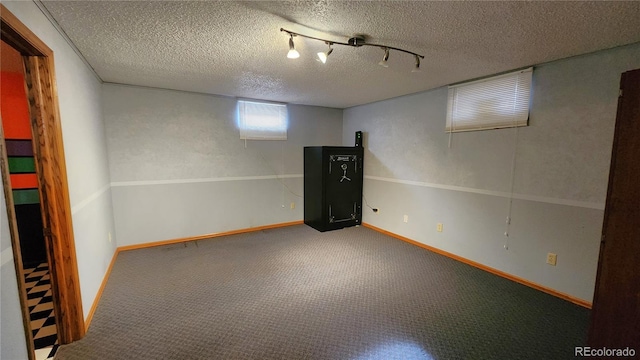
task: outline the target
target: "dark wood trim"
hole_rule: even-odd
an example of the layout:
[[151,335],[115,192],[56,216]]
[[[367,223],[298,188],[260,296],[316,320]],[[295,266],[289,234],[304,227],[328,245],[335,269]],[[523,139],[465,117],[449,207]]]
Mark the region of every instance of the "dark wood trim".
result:
[[388,231],[363,222],[363,226],[374,230],[381,233],[398,239],[439,254],[461,262],[496,275],[524,285],[557,297],[583,307],[590,309],[592,304],[589,302],[544,286],[502,271],[490,267],[470,260],[465,258],[445,251],[416,241]]
[[638,222],[640,205],[640,168],[638,161],[640,154],[640,69],[624,72],[621,77],[612,150],[606,201],[594,295],[594,303],[587,343],[591,348],[631,348],[640,353],[640,226]]
[[287,222],[248,228],[233,230],[225,232],[206,234],[197,236],[180,238],[168,240],[132,245],[118,247],[117,251],[122,251],[139,249],[185,242],[202,240],[224,236],[239,234],[258,231],[277,228],[303,224],[304,223],[301,219],[300,221]]
[[[64,344],[81,339],[84,335],[85,331],[71,214],[60,118],[55,80],[53,52],[32,32],[0,3],[2,39],[21,53],[24,60],[26,88],[31,120],[35,153],[36,169],[38,174],[45,239],[47,246],[59,344]],[[12,244],[16,247],[16,240],[12,238]]]
[[0,16],[2,20],[1,26],[2,40],[22,54],[24,55],[37,56],[53,56],[53,51],[32,32],[14,15],[7,9],[4,5],[0,4]]
[[82,338],[85,332],[84,319],[81,302],[74,241],[62,138],[55,88],[55,81],[52,71],[54,60],[50,57],[41,57],[27,56],[25,60],[25,78],[27,86],[34,141],[36,150],[34,156],[39,179],[43,220],[45,227],[45,239],[48,249],[51,277],[56,280],[52,283],[55,313],[60,315],[58,321],[58,339],[62,345]]
[[3,129],[1,116],[0,118],[0,169],[2,177],[6,205],[9,224],[9,228],[12,240],[12,248],[15,271],[16,271],[19,296],[23,321],[23,326],[27,342],[26,346],[28,352],[29,360],[35,360],[34,345],[30,322],[30,316],[28,308],[25,280],[23,274],[23,268],[20,244],[14,204],[12,192],[9,185],[9,169]]

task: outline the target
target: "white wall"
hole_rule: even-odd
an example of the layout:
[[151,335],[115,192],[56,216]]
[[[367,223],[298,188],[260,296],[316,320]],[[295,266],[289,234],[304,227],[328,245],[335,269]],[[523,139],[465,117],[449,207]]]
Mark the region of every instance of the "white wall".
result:
[[[619,81],[621,72],[640,67],[640,44],[629,46],[546,64],[535,68],[529,127],[516,129],[507,129],[453,134],[451,148],[448,147],[449,136],[445,132],[447,89],[443,88],[347,109],[344,113],[343,144],[352,144],[354,130],[365,131],[365,176],[364,193],[369,204],[381,210],[376,214],[365,209],[363,221],[390,231],[588,301],[592,301],[617,102]],[[511,165],[515,148],[516,154],[512,225],[506,228],[511,186]],[[556,267],[545,264],[547,251],[557,253],[558,262]],[[444,223],[444,232],[435,231],[438,222]],[[404,214],[409,215],[409,223],[402,222]]]
[[110,183],[103,118],[102,114],[101,83],[60,35],[36,5],[29,1],[3,1],[4,5],[45,43],[53,50],[65,154],[70,198],[72,209],[72,217],[84,314],[88,314],[115,250],[115,241],[110,243],[107,238],[110,231],[115,238],[115,230],[112,213],[111,196],[109,188]]
[[17,278],[12,250],[8,218],[4,192],[0,190],[0,359],[27,359],[27,354],[26,339],[23,327],[22,317],[17,284]]
[[[288,137],[287,141],[248,141],[246,148],[236,126],[236,100],[232,98],[185,92],[110,84],[104,84],[103,95],[115,220],[119,246],[180,238],[299,220],[303,218],[302,194],[303,146],[340,145],[342,140],[342,110],[310,106],[290,105]],[[290,209],[290,202],[296,203],[295,209]]]

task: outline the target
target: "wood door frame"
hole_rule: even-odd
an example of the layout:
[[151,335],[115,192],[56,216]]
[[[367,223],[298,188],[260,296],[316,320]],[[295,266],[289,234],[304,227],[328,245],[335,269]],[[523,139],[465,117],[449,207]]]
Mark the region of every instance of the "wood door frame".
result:
[[636,84],[640,76],[640,69],[624,72],[621,77],[607,193],[594,294],[593,306],[587,344],[594,349],[603,347],[612,348],[631,348],[640,353],[639,329],[636,322],[640,317],[640,300],[638,283],[637,260],[640,256],[640,245],[637,241],[640,234],[634,215],[640,195],[636,180],[640,170],[635,166],[640,149],[632,139],[636,139],[640,129],[637,125],[640,114],[639,88]]
[[[1,39],[23,55],[24,72],[34,147],[34,157],[38,179],[41,209],[51,279],[58,340],[59,344],[65,344],[81,339],[86,333],[83,314],[67,179],[66,167],[54,69],[53,51],[3,5],[0,3]],[[10,217],[11,239],[16,269],[27,338],[32,340],[28,345],[29,357],[33,356],[33,345],[28,308],[26,302],[25,282],[21,272],[22,264],[11,190],[5,189],[8,215],[14,214],[13,218]],[[4,134],[0,133],[3,168],[3,176],[8,175],[4,142]]]

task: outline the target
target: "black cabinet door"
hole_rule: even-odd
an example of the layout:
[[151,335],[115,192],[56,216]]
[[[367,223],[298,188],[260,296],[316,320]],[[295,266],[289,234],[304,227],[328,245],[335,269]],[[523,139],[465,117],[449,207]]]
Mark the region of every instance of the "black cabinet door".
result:
[[361,224],[362,218],[363,153],[363,149],[359,147],[304,147],[304,223],[320,231],[333,230]]
[[327,220],[329,224],[357,220],[359,212],[358,205],[361,185],[359,181],[361,177],[359,166],[359,156],[354,154],[342,154],[337,152],[328,156],[329,165],[326,180],[326,205],[328,209],[328,216]]

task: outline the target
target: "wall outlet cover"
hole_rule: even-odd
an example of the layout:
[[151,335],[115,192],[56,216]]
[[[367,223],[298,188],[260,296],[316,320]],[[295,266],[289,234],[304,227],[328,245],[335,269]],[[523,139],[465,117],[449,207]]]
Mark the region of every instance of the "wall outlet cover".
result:
[[556,266],[557,260],[557,255],[554,253],[548,253],[547,256],[547,264],[549,264],[553,266]]

